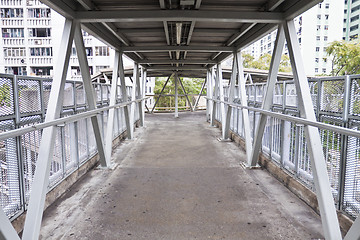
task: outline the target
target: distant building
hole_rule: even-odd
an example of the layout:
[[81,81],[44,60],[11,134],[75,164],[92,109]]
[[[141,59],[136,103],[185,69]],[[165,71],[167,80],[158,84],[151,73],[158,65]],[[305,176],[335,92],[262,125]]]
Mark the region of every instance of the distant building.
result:
[[360,30],[359,26],[360,20],[359,15],[360,17],[360,1],[356,0],[345,0],[344,16],[343,23],[344,21],[343,30],[343,40],[349,41],[352,40],[357,39],[359,36]]
[[[57,52],[59,49],[64,22],[64,18],[48,7],[37,0],[0,0],[0,22],[1,34],[0,38],[1,42],[0,47],[0,73],[6,73],[10,74],[49,77],[53,77],[53,71],[56,60]],[[100,41],[84,32],[84,42],[88,59],[90,73],[93,74],[104,68],[109,68],[113,66],[114,51]],[[68,79],[81,79],[75,47],[73,47],[69,64]]]
[[[324,0],[323,2],[318,4],[301,15],[294,19],[299,43],[300,43],[301,51],[305,65],[305,71],[307,75],[331,74],[332,65],[326,53],[326,48],[329,43],[333,41],[342,39],[342,29],[344,2],[339,0]],[[244,52],[252,55],[256,59],[267,53],[272,54],[273,49],[276,37],[276,30],[275,32],[270,33],[245,49]],[[283,54],[288,54],[286,45]]]

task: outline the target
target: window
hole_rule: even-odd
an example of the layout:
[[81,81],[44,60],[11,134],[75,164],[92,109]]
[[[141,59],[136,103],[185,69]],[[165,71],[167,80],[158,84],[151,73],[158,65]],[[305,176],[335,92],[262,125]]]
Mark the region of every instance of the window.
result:
[[4,48],[4,57],[19,57],[26,56],[26,53],[25,48],[15,48],[9,47],[11,48]]
[[319,20],[321,20],[321,15],[319,13],[317,16],[318,21]]
[[350,19],[350,22],[353,22],[359,19],[359,15],[357,15],[353,17]]
[[325,9],[329,9],[329,3],[326,3],[325,5]]
[[316,52],[319,52],[320,48],[318,47],[316,47]]
[[355,34],[350,36],[350,40],[353,40],[358,38],[358,34]]
[[359,27],[359,25],[357,24],[355,25],[351,27],[350,26],[350,31],[353,31],[358,29]]
[[31,18],[50,18],[51,16],[51,10],[48,8],[32,8],[28,9],[28,17]]
[[76,48],[73,47],[72,50],[71,54],[72,56],[76,56],[77,55]]
[[33,56],[52,56],[52,48],[50,47],[41,47],[39,48],[30,48],[30,55]]
[[1,15],[0,13],[1,18],[22,18],[23,16],[23,9],[21,8],[2,8],[0,11],[1,11]]
[[320,41],[320,36],[316,36],[316,40],[319,41]]
[[324,30],[328,30],[328,25],[324,25]]
[[86,47],[85,49],[87,57],[88,56],[93,56],[92,48],[91,47]]
[[329,15],[327,14],[325,14],[325,20],[328,20],[329,19]]
[[32,70],[33,73],[37,76],[51,76],[53,67],[33,67]]
[[328,47],[323,47],[323,51],[326,52],[327,48]]
[[298,42],[301,44],[302,39],[300,38],[298,38]]
[[327,58],[323,58],[323,62],[326,63],[327,63]]
[[328,41],[328,36],[324,36],[324,41]]
[[318,73],[318,68],[315,68],[315,73]]
[[51,37],[51,29],[49,28],[30,28],[29,31],[29,37]]
[[109,47],[105,46],[96,46],[95,49],[95,55],[98,56],[109,56]]
[[326,68],[323,68],[322,71],[322,73],[326,73]]
[[[353,13],[359,10],[360,9],[360,5],[359,5],[355,7],[354,7],[351,9],[351,13]],[[344,11],[345,13],[345,10]]]
[[2,31],[2,37],[5,38],[23,38],[24,36],[24,29],[22,28],[3,28]]
[[5,67],[5,73],[9,74],[20,75],[27,75],[26,68],[27,67]]
[[322,3],[319,3],[318,6],[320,9],[322,7]]
[[318,32],[321,28],[321,26],[319,25],[317,25],[317,30]]
[[315,58],[315,62],[318,63],[319,63],[319,58]]

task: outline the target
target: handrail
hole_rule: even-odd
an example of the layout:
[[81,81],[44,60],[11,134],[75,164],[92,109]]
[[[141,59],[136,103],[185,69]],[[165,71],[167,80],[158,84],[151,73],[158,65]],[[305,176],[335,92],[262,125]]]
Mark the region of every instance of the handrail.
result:
[[264,114],[268,116],[274,117],[282,120],[294,122],[294,123],[303,125],[308,126],[312,126],[327,130],[333,131],[342,134],[355,137],[360,139],[360,131],[358,131],[342,127],[319,122],[306,119],[279,113],[268,111],[257,108],[245,106],[215,99],[206,97],[206,99],[211,100],[215,102],[227,104],[232,107],[240,109],[245,109]]
[[6,132],[0,133],[0,141],[6,139],[15,137],[31,132],[35,130],[40,130],[49,127],[67,123],[74,122],[80,119],[83,119],[95,116],[101,112],[114,108],[119,108],[124,107],[133,103],[139,102],[144,100],[148,98],[149,97],[145,97],[145,98],[138,99],[131,101],[126,102],[117,104],[110,106],[99,108],[81,113],[61,118],[56,119],[51,121],[35,124],[31,126],[21,128],[12,130]]

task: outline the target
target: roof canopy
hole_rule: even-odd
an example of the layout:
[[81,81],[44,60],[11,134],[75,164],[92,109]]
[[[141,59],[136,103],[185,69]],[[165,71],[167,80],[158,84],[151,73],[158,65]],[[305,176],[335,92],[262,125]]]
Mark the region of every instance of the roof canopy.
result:
[[320,2],[320,0],[176,0],[41,0],[46,4],[67,18],[80,20],[84,29],[137,62],[155,74],[163,75],[173,71],[179,71],[179,75],[186,76],[205,76],[205,70],[215,64],[224,60],[235,51],[240,50],[276,28],[278,24],[285,20],[290,20]]

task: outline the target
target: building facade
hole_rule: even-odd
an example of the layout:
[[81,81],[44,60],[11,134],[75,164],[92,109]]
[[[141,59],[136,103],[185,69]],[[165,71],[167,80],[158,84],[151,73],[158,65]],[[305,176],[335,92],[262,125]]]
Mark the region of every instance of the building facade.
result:
[[[294,19],[303,58],[305,65],[305,71],[307,75],[313,75],[330,74],[332,69],[332,64],[326,52],[326,48],[329,43],[333,41],[342,39],[342,29],[344,2],[337,0],[325,0]],[[244,52],[251,54],[256,59],[267,53],[272,54],[276,36],[276,31],[268,34],[256,42],[245,49]],[[287,48],[285,44],[284,54],[287,54]]]
[[352,40],[356,39],[359,37],[360,31],[359,27],[360,21],[359,14],[360,16],[360,1],[358,0],[345,0],[344,17],[343,22],[344,20],[343,33],[343,40],[349,41]]
[[[56,60],[57,52],[59,49],[64,22],[64,18],[48,7],[37,0],[0,0],[0,23],[1,33],[0,56],[0,72],[10,74],[49,77],[53,77],[53,71]],[[101,69],[113,67],[114,51],[97,39],[84,32],[84,42],[88,56],[89,70],[92,75]],[[80,78],[80,71],[74,46],[69,64],[68,79],[76,80]]]

